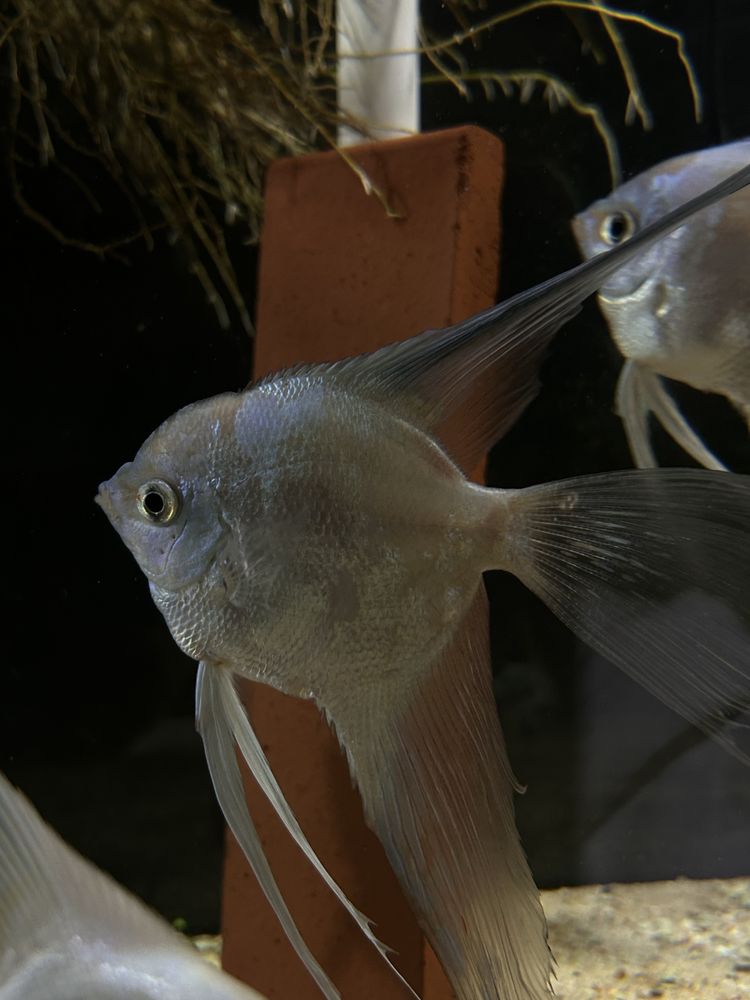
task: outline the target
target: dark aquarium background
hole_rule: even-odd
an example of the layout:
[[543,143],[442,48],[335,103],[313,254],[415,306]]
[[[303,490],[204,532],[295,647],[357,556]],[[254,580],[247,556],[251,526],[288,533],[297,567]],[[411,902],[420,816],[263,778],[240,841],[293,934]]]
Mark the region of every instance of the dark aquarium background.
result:
[[[159,233],[153,251],[136,244],[104,259],[64,244],[19,209],[5,180],[1,205],[5,416],[3,519],[5,642],[0,700],[0,766],[71,844],[172,919],[183,918],[192,932],[217,929],[223,828],[193,724],[194,664],[178,651],[150,599],[144,577],[93,501],[97,485],[133,455],[150,430],[181,405],[248,382],[253,346],[237,318],[223,331],[178,246]],[[748,874],[750,787],[748,771],[581,644],[529,593],[503,574],[490,574],[496,689],[512,762],[528,793],[518,801],[519,823],[535,876],[541,885]],[[532,13],[481,38],[475,65],[539,68],[565,76],[587,101],[598,103],[617,137],[625,178],[673,154],[750,135],[748,68],[750,8],[744,0],[650,1],[628,7],[682,31],[702,89],[705,118],[695,123],[686,79],[672,43],[635,26],[621,28],[655,120],[652,132],[623,124],[626,94],[623,76],[594,19],[550,10]],[[539,88],[523,103],[517,95],[486,100],[477,88],[470,103],[443,84],[423,91],[424,130],[472,121],[500,134],[506,143],[508,171],[503,211],[503,263],[499,294],[507,296],[578,262],[568,222],[571,216],[610,189],[606,158],[590,122],[566,108],[551,114]],[[628,450],[612,401],[620,360],[592,301],[556,339],[542,372],[543,392],[490,457],[490,483],[512,486],[631,466]],[[60,171],[31,164],[19,173],[24,196],[61,230],[106,241],[127,228],[131,208],[102,169],[72,155],[65,164],[94,191],[100,210],[76,196]],[[733,468],[750,473],[750,453],[744,428],[726,402],[682,389],[680,401]],[[257,253],[231,232],[231,253],[252,310]],[[582,34],[609,53],[603,66],[581,55]],[[686,464],[667,439],[656,439],[664,464]],[[422,5],[437,30],[452,24],[439,4]]]

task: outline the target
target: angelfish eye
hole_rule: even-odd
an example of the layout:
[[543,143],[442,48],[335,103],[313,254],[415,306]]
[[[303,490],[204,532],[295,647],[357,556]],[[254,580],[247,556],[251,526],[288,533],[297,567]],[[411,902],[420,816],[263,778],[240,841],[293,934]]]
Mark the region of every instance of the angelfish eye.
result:
[[180,498],[177,490],[168,483],[162,480],[152,480],[145,483],[138,489],[137,498],[137,504],[139,512],[145,519],[154,523],[167,524],[174,520],[180,509]]
[[626,212],[618,211],[606,216],[602,222],[600,228],[600,236],[605,243],[611,246],[617,245],[627,240],[634,234],[635,228],[635,222],[632,216]]

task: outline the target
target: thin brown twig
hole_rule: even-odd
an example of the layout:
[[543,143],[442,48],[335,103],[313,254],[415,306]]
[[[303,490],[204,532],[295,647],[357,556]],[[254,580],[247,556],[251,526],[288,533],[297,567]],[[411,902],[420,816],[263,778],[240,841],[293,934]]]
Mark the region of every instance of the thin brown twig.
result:
[[[298,155],[321,143],[335,149],[390,215],[394,214],[388,200],[351,153],[337,145],[336,130],[345,118],[337,109],[334,0],[260,0],[261,28],[250,32],[211,0],[6,0],[0,7],[0,56],[6,60],[10,138],[6,150],[20,207],[62,242],[99,253],[128,244],[139,234],[151,244],[151,231],[166,228],[181,242],[192,269],[224,324],[229,321],[224,294],[248,325],[247,310],[224,238],[225,218],[245,226],[246,239],[257,238],[262,207],[262,186],[265,167],[279,155]],[[471,85],[518,87],[522,97],[538,83],[544,83],[550,107],[564,102],[593,120],[603,140],[614,174],[617,145],[598,108],[581,100],[566,82],[538,71],[469,71],[462,44],[475,44],[482,33],[509,20],[546,7],[592,13],[603,21],[624,73],[632,107],[644,112],[645,104],[634,69],[614,23],[636,23],[673,40],[687,72],[697,113],[700,97],[681,35],[643,16],[611,8],[602,0],[534,0],[486,18],[478,14],[483,4],[449,0],[459,30],[444,39],[420,41],[420,50],[436,68],[423,82],[448,82],[468,97]],[[31,143],[41,162],[55,165],[86,194],[86,181],[57,157],[69,148],[103,164],[125,193],[138,223],[136,235],[105,244],[67,237],[25,199],[15,171],[24,161],[15,139]],[[347,122],[366,135],[365,123]],[[359,55],[369,59],[383,53],[367,52]]]

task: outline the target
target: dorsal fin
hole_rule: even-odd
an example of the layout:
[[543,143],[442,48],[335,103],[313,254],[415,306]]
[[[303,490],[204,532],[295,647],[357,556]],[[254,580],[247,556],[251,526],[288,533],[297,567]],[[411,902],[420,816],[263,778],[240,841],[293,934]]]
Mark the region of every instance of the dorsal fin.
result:
[[[750,183],[750,165],[637,233],[632,239],[456,325],[437,331],[428,330],[403,342],[333,364],[302,366],[281,377],[311,377],[317,373],[383,400],[394,410],[441,440],[465,469],[473,468],[488,449],[508,430],[538,391],[537,372],[548,343],[562,325],[578,312],[583,301],[601,286],[616,269],[673,230],[693,214]],[[462,410],[459,431],[452,429],[458,409]]]

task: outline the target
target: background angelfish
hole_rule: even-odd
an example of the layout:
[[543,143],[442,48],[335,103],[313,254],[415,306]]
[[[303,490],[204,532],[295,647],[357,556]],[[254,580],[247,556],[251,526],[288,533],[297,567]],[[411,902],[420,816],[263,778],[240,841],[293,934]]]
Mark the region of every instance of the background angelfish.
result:
[[71,849],[42,819],[29,802],[0,773],[0,1000],[263,1000],[260,994],[205,962],[185,938],[114,881]]
[[[460,1000],[538,1000],[549,995],[551,966],[541,905],[514,827],[512,778],[492,694],[482,572],[493,567],[511,571],[542,597],[574,631],[745,761],[750,760],[733,719],[750,694],[750,631],[746,597],[749,585],[750,478],[694,470],[612,473],[506,492],[469,482],[440,442],[449,437],[468,469],[514,421],[535,394],[540,357],[553,334],[615,269],[695,211],[750,181],[750,167],[616,249],[458,325],[338,363],[303,366],[263,380],[242,393],[228,393],[188,406],[167,420],[99,492],[98,501],[148,577],[151,592],[180,648],[199,661],[197,717],[218,802],[296,950],[328,999],[339,993],[302,940],[270,871],[245,803],[235,743],[296,842],[375,946],[386,950],[317,858],[282,794],[236,692],[234,676],[242,675],[316,702],[335,729],[366,812]],[[457,440],[454,417],[461,407],[463,436]]]
[[[727,397],[750,423],[750,192],[746,189],[702,211],[648,251],[619,270],[600,288],[598,300],[616,344],[626,359],[617,387],[617,405],[636,465],[644,468],[658,465],[650,443],[648,419],[652,412],[672,438],[692,457],[707,468],[726,468],[695,432],[677,406],[660,376]],[[750,139],[671,158],[636,176],[574,218],[573,231],[584,257],[591,257],[631,238],[645,225],[741,168],[750,158]]]

